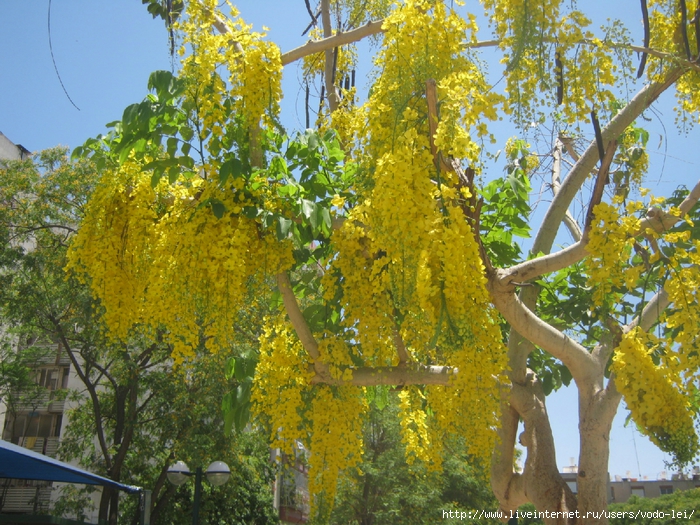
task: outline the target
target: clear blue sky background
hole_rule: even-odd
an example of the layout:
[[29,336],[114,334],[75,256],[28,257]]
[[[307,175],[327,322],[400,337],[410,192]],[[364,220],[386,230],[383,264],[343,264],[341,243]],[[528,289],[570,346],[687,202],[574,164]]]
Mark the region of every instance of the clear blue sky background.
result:
[[[153,20],[138,0],[99,1],[89,0],[53,0],[51,11],[51,35],[56,64],[65,88],[79,110],[74,107],[64,93],[52,63],[48,35],[48,0],[0,0],[0,131],[13,141],[35,151],[58,145],[74,148],[89,138],[105,131],[105,123],[120,119],[124,107],[145,97],[148,75],[155,70],[172,68],[167,35],[162,20]],[[651,132],[650,149],[652,165],[649,185],[657,195],[667,194],[678,184],[693,185],[700,175],[700,134],[697,129],[688,135],[679,134],[674,124],[673,96],[666,96],[648,116],[653,120],[645,124]],[[244,18],[260,31],[263,24],[269,28],[269,37],[285,51],[302,44],[305,40],[299,35],[310,21],[302,0],[247,0],[236,2]],[[664,468],[664,455],[630,426],[623,426],[627,411],[621,407],[612,432],[610,474],[656,477]],[[547,399],[558,452],[558,463],[562,468],[578,458],[577,399],[575,388],[566,388]],[[642,41],[638,0],[587,0],[579,4],[585,8],[593,6],[594,16],[618,18],[625,22],[637,44]],[[283,123],[291,129],[302,129],[304,110],[298,68],[291,64],[284,71]],[[505,124],[498,132],[503,138],[516,134],[518,130]],[[469,0],[465,9],[481,10],[477,1]],[[500,175],[503,165],[492,167],[491,175]],[[366,80],[358,79],[358,89],[367,88]],[[483,39],[491,37],[485,29]]]

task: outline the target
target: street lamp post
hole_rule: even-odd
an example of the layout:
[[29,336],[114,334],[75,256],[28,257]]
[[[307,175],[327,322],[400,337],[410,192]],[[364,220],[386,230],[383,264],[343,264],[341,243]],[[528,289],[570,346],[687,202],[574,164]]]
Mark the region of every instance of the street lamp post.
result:
[[[197,467],[195,473],[191,472],[186,464],[182,461],[178,461],[167,469],[167,477],[170,482],[177,486],[181,485],[187,481],[187,478],[193,475],[195,476],[195,491],[193,504],[192,525],[198,525],[202,483],[202,467]],[[224,484],[230,478],[230,469],[227,464],[221,461],[215,461],[210,464],[205,473],[207,479],[212,486],[219,486]]]

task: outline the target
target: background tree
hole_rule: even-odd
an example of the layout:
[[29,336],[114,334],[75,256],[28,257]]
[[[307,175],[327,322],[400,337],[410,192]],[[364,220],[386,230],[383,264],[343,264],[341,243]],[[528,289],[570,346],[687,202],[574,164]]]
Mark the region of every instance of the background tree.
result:
[[[297,438],[310,446],[311,492],[332,495],[339,472],[361,463],[361,421],[368,409],[363,389],[379,385],[401,385],[400,414],[407,459],[439,468],[445,434],[461,435],[471,457],[492,457],[492,486],[504,511],[530,501],[539,509],[580,515],[558,514],[549,522],[601,523],[586,513],[605,509],[609,430],[623,394],[638,426],[682,465],[699,452],[694,423],[697,411],[698,239],[695,223],[700,184],[664,202],[639,189],[646,170],[645,135],[631,126],[663,92],[675,86],[685,123],[698,120],[697,18],[689,17],[686,2],[658,1],[644,6],[645,48],[634,47],[615,23],[598,35],[574,4],[552,0],[534,6],[517,0],[482,0],[495,39],[480,41],[475,21],[439,1],[406,0],[381,22],[322,39],[283,54],[236,18],[224,20],[209,1],[189,3],[181,22],[183,63],[178,77],[162,71],[151,76],[149,98],[128,108],[110,135],[89,141],[75,153],[92,156],[104,170],[71,253],[71,267],[90,276],[92,289],[104,306],[111,337],[121,338],[144,327],[161,327],[178,360],[195,357],[202,325],[208,348],[227,348],[245,296],[261,297],[270,276],[276,278],[280,312],[263,320],[261,351],[252,390],[253,414],[269,431],[274,445],[290,452]],[[553,198],[536,230],[530,203],[530,178],[536,162],[524,143],[512,140],[504,149],[510,164],[506,177],[480,188],[476,176],[486,162],[491,122],[505,116],[521,127],[553,119],[553,142],[538,157],[551,159]],[[325,89],[331,113],[320,129],[286,139],[276,126],[282,65],[315,53],[323,53]],[[570,376],[578,388],[581,447],[576,498],[557,471],[544,392]],[[383,32],[372,89],[362,107],[334,83],[328,50]],[[476,51],[488,46],[501,50],[505,92],[490,85]],[[525,466],[521,474],[512,469],[518,421],[524,421]],[[631,51],[645,53],[637,75],[648,74],[636,95],[626,90],[634,83]],[[527,236],[536,232],[529,253],[512,247],[513,236]],[[574,143],[588,129],[591,139],[581,153]],[[332,3],[320,2],[321,16],[328,21]],[[574,160],[564,178],[564,150]],[[557,236],[564,223],[572,240]],[[336,3],[337,13],[347,13],[348,3]],[[349,103],[334,107],[333,93]],[[555,240],[567,246],[552,253]]]
[[[63,459],[76,460],[83,466],[116,481],[133,484],[152,490],[154,523],[173,523],[175,519],[170,509],[176,488],[166,483],[166,470],[176,457],[200,464],[220,459],[239,469],[227,493],[241,496],[228,507],[230,516],[244,516],[263,524],[271,519],[270,472],[255,470],[263,461],[258,435],[243,437],[244,450],[237,449],[237,437],[223,431],[224,423],[220,409],[223,396],[238,383],[224,379],[224,365],[230,354],[211,355],[205,352],[191,368],[173,370],[172,349],[156,332],[152,338],[135,336],[119,341],[105,337],[101,306],[90,297],[89,288],[64,272],[67,247],[82,218],[84,205],[93,188],[94,167],[86,162],[70,163],[61,149],[43,152],[27,161],[10,164],[0,172],[0,231],[4,234],[0,244],[4,285],[0,291],[1,317],[20,341],[39,339],[55,342],[70,357],[72,368],[82,384],[82,390],[70,393],[73,408],[69,413],[70,420],[58,452]],[[0,370],[10,375],[8,389],[28,385],[30,360],[36,357],[36,349],[22,344],[10,358],[3,361]],[[119,492],[103,489],[100,499],[99,518],[130,523],[138,514],[134,500],[126,503],[126,511],[119,512]],[[57,507],[68,512],[83,508],[90,490],[78,490],[65,495]],[[246,512],[231,509],[245,501]],[[254,454],[249,460],[240,455],[245,450]]]
[[406,460],[405,449],[401,442],[401,431],[398,400],[395,393],[388,392],[388,387],[378,387],[370,390],[374,396],[369,411],[363,435],[365,449],[363,459],[358,470],[341,476],[330,523],[366,525],[375,525],[399,523],[425,523],[443,519],[443,510],[462,511],[467,513],[476,509],[494,509],[497,504],[484,475],[487,469],[478,469],[464,452],[465,447],[457,437],[448,444],[449,456],[445,461],[443,471],[428,472],[422,464],[409,465]]
[[[37,366],[47,354],[46,349],[37,347],[30,344],[21,345],[17,340],[12,340],[11,332],[0,339],[0,402],[3,406],[6,414],[6,421],[11,422],[12,427],[10,433],[15,434],[14,426],[17,422],[17,414],[28,407],[35,409],[45,401],[49,393],[45,387],[37,383],[35,370]],[[22,350],[18,349],[23,346]]]

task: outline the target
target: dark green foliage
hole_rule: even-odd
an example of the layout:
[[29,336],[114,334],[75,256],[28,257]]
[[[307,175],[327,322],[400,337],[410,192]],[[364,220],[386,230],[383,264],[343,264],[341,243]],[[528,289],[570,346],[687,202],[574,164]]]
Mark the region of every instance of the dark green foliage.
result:
[[[153,524],[188,522],[186,487],[177,494],[164,478],[167,467],[178,458],[187,461],[194,468],[218,460],[226,461],[235,472],[226,487],[212,491],[209,517],[216,512],[233,518],[210,517],[208,523],[274,523],[266,442],[256,433],[237,435],[225,431],[220,406],[225,393],[241,384],[237,377],[225,378],[226,355],[211,355],[202,348],[200,358],[190,368],[173,370],[170,345],[164,344],[162,334],[132,334],[127,341],[108,340],[101,319],[101,306],[92,299],[89,289],[64,271],[69,240],[81,221],[83,208],[97,174],[89,161],[70,163],[62,150],[50,150],[24,162],[12,163],[0,171],[0,293],[0,317],[11,333],[0,339],[0,397],[5,398],[7,389],[26,386],[33,378],[30,368],[38,350],[26,342],[35,340],[51,342],[55,354],[57,342],[71,360],[71,369],[77,373],[82,384],[78,391],[68,394],[76,407],[68,414],[69,424],[61,440],[60,457],[114,480],[153,490]],[[136,523],[136,498],[124,498],[119,504],[104,490],[100,507],[100,518],[125,524]],[[88,489],[65,492],[56,509],[78,517],[85,508]],[[240,329],[242,348],[249,348],[255,338],[248,329]],[[9,344],[17,341],[24,343],[16,354]],[[173,496],[180,497],[181,504],[173,503]]]
[[522,149],[514,149],[515,157],[509,159],[506,177],[496,179],[487,184],[480,192],[483,202],[480,225],[481,238],[489,258],[494,266],[501,267],[508,266],[520,261],[521,257],[520,247],[513,240],[513,236],[525,238],[530,237],[530,228],[528,224],[529,215],[531,210],[529,203],[529,193],[531,189],[529,179],[521,163],[526,163],[527,150],[523,144]]
[[370,415],[365,430],[365,457],[360,466],[361,474],[355,473],[341,479],[330,523],[337,524],[370,525],[442,523],[457,523],[461,521],[443,518],[443,510],[468,512],[477,509],[497,509],[497,503],[481,470],[471,465],[462,445],[458,440],[449,442],[443,472],[429,472],[420,464],[410,465],[406,463],[404,446],[402,445],[398,415],[398,404],[395,393],[389,391],[387,399],[383,390],[378,388],[371,401]]
[[[610,505],[608,511],[611,515],[610,525],[663,525],[696,524],[700,522],[700,488],[686,491],[678,491],[674,493],[656,498],[640,498],[633,495],[628,502]],[[617,513],[616,517],[611,513]]]

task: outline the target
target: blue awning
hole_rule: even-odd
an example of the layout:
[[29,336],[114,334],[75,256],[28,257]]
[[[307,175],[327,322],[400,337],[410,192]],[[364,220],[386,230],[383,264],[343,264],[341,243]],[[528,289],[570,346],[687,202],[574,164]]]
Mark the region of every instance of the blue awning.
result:
[[122,484],[78,468],[71,465],[0,439],[0,478],[6,478],[53,481],[94,485],[109,486],[130,493],[138,493],[143,490],[138,487]]

